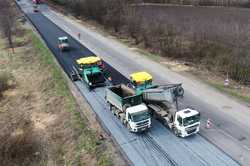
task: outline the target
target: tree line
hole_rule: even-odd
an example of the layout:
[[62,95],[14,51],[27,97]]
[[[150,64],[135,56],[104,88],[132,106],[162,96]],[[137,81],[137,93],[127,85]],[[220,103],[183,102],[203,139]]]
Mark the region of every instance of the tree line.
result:
[[143,0],[139,2],[148,3],[153,3],[170,4],[187,5],[204,6],[217,6],[234,7],[250,7],[250,1],[248,0]]
[[172,7],[164,8],[130,4],[131,1],[117,0],[50,0],[56,2],[60,1],[60,4],[68,7],[75,15],[93,19],[107,28],[113,30],[116,34],[125,35],[133,40],[137,44],[149,49],[151,52],[170,57],[184,60],[195,64],[204,66],[208,69],[226,75],[228,74],[231,78],[245,84],[250,84],[250,54],[248,48],[250,44],[250,38],[249,30],[250,26],[248,17],[249,13],[245,12],[231,11],[232,9],[225,10],[218,8],[192,8]]

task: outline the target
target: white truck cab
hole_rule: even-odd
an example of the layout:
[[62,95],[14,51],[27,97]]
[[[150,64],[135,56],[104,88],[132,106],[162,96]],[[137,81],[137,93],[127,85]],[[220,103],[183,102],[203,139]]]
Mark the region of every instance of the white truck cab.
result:
[[133,89],[130,88],[123,84],[112,86],[106,89],[106,93],[105,98],[110,107],[111,112],[127,127],[130,132],[141,132],[146,130],[150,128],[151,126],[151,118],[147,105],[143,103],[143,101],[142,94],[136,94]]
[[174,122],[174,131],[177,136],[184,137],[194,134],[198,132],[199,132],[200,122],[200,114],[198,111],[188,108],[176,112]]
[[70,48],[68,38],[67,36],[61,36],[63,37],[58,37],[58,46],[61,51],[69,50]]
[[151,118],[149,113],[148,108],[145,104],[135,105],[137,106],[128,107],[126,110],[126,117],[128,128],[129,128],[131,132],[138,132],[146,130],[151,127]]

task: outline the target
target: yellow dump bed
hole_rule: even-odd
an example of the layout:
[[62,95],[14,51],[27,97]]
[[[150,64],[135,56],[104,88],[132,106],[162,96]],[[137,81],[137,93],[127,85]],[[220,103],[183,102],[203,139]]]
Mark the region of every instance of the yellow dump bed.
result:
[[101,58],[94,56],[89,56],[91,57],[86,57],[78,59],[76,62],[80,65],[88,65],[97,63],[101,61]]
[[146,72],[136,72],[138,73],[134,73],[130,75],[131,80],[136,82],[139,83],[147,81],[152,80],[152,76],[148,73]]

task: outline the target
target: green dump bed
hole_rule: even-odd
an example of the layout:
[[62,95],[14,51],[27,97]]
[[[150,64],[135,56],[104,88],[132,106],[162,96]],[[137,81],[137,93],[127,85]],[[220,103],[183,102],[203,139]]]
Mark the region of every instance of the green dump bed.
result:
[[142,103],[142,96],[141,94],[137,95],[136,94],[134,90],[130,88],[123,84],[119,85],[118,85],[110,87],[106,89],[106,98],[107,102],[118,108],[119,110],[124,111],[126,110],[123,110],[130,106],[133,106],[138,105]]

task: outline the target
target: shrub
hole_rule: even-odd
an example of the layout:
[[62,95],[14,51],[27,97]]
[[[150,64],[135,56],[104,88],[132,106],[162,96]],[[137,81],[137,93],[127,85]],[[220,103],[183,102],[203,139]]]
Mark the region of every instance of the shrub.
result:
[[[143,44],[145,48],[149,49],[151,52],[175,58],[180,58],[186,61],[192,62],[198,65],[202,64],[210,70],[226,74],[228,73],[231,78],[242,83],[250,83],[250,53],[248,49],[250,43],[249,22],[249,11],[238,8],[212,8],[169,6],[142,5],[128,4],[135,2],[141,2],[141,0],[132,0],[128,1],[120,0],[60,0],[66,2],[73,12],[78,15],[82,15],[90,19],[93,19],[105,26],[106,28],[110,28],[119,33],[124,33],[135,40],[135,44]],[[195,3],[201,3],[210,4],[214,0],[199,0]],[[154,2],[167,3],[171,1],[163,0],[149,0],[146,2]],[[185,3],[189,3],[189,0],[185,0]]]
[[1,72],[0,75],[0,96],[2,96],[2,93],[10,87],[11,87],[11,83],[12,84],[11,82],[13,81],[13,75],[12,77],[11,73],[5,72]]

